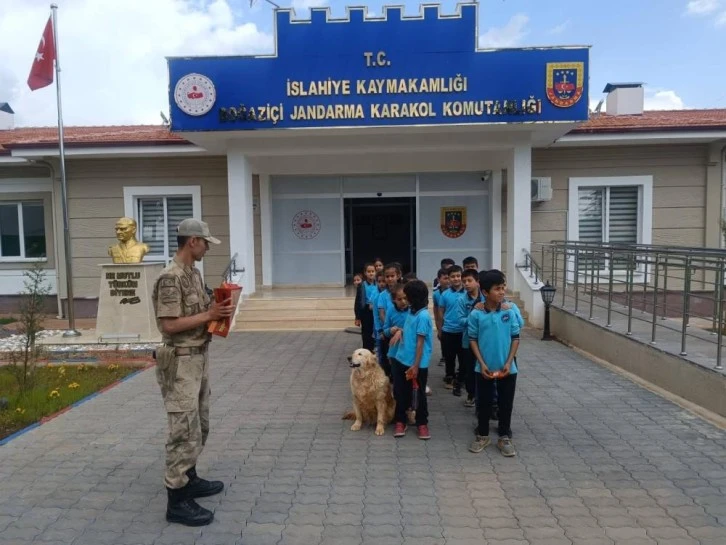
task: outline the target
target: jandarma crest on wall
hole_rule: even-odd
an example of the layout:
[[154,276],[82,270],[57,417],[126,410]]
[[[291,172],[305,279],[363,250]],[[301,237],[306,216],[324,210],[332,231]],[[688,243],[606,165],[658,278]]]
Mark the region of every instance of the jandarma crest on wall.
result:
[[181,78],[175,87],[174,96],[175,102],[180,109],[185,113],[192,116],[202,116],[209,112],[213,107],[216,100],[216,90],[212,81],[205,76],[195,73],[191,73]]
[[549,100],[553,105],[563,108],[571,107],[579,101],[583,94],[584,88],[584,74],[585,68],[583,62],[573,62],[569,63],[547,63],[546,68],[546,93]]
[[316,238],[321,230],[321,221],[318,215],[314,211],[308,210],[302,210],[295,214],[292,221],[292,230],[295,236],[304,240],[308,240]]
[[441,230],[444,235],[449,238],[457,238],[463,235],[466,230],[467,225],[466,216],[466,207],[441,207]]

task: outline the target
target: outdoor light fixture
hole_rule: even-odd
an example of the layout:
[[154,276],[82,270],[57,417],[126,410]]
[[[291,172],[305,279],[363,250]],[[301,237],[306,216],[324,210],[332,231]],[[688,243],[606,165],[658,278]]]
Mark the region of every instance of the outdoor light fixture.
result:
[[545,311],[544,328],[542,340],[552,340],[552,337],[550,333],[550,307],[554,299],[556,291],[556,288],[550,285],[548,280],[545,285],[540,290],[541,296],[545,306]]

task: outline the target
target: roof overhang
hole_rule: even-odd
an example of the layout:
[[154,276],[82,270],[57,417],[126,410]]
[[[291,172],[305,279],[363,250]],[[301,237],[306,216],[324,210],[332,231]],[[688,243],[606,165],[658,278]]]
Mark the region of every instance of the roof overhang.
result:
[[526,144],[536,147],[547,147],[579,125],[573,122],[559,123],[538,123],[465,125],[346,128],[290,129],[253,131],[180,132],[176,134],[213,154],[225,154],[233,148],[250,156],[315,155],[332,155],[378,153],[395,153],[401,151],[434,152],[511,149],[516,145]]
[[608,132],[589,133],[579,132],[562,136],[549,147],[607,146],[663,144],[707,144],[726,139],[726,129],[718,130],[650,131]]
[[[108,158],[131,157],[157,157],[180,156],[208,155],[207,150],[193,144],[151,145],[95,145],[66,146],[64,152],[66,158]],[[27,158],[32,159],[59,155],[59,147],[52,145],[31,146],[14,146],[10,148],[12,158]]]

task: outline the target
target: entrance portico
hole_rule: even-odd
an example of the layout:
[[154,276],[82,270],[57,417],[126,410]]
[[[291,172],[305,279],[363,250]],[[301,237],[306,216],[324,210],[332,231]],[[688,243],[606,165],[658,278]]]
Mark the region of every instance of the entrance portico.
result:
[[[580,47],[495,50],[476,49],[478,4],[462,4],[454,15],[441,15],[439,5],[422,5],[420,16],[405,16],[401,7],[386,7],[382,17],[368,18],[365,8],[348,8],[345,19],[333,19],[328,9],[312,8],[310,21],[294,20],[292,10],[276,9],[276,49],[270,56],[183,58],[169,59],[171,130],[212,154],[227,156],[228,174],[230,256],[237,255],[238,278],[249,295],[259,286],[343,286],[362,263],[375,257],[376,244],[423,279],[434,276],[442,258],[476,256],[481,268],[502,268],[510,272],[530,248],[532,148],[548,146],[588,118],[587,95],[588,48]],[[395,218],[382,209],[409,202],[410,212]],[[372,213],[355,221],[352,210],[366,203]],[[401,245],[406,234],[410,240],[408,258]]]

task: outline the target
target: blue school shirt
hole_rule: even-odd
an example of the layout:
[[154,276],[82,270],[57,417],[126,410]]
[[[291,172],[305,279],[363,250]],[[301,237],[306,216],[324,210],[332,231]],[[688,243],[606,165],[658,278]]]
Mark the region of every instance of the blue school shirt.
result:
[[[409,309],[400,310],[394,305],[388,309],[383,327],[383,332],[386,337],[390,339],[392,337],[391,330],[392,327],[397,327],[403,329],[407,317],[410,313]],[[401,344],[390,345],[387,354],[389,358],[397,358],[397,353]]]
[[403,330],[403,338],[400,344],[396,357],[397,360],[407,367],[411,367],[415,362],[417,340],[419,336],[424,336],[424,343],[422,356],[419,364],[419,368],[424,369],[428,368],[430,359],[432,353],[433,337],[433,325],[427,306],[415,313],[411,312],[407,315]]
[[379,317],[377,306],[377,301],[384,292],[377,292],[372,298],[371,302],[372,306],[373,313],[374,331],[374,337],[377,339],[379,336],[379,332],[382,328],[382,324]]
[[514,311],[516,315],[517,321],[519,325],[520,329],[524,327],[524,321],[520,310],[516,303],[512,302],[508,300],[504,300]]
[[[387,316],[389,309],[393,304],[391,297],[391,294],[388,288],[385,288],[378,296],[377,301],[374,310],[376,314],[379,314],[380,309],[383,309],[385,311],[385,315]],[[383,327],[383,323],[381,323],[381,330]]]
[[484,304],[485,300],[484,294],[480,292],[477,298],[471,298],[467,292],[459,301],[459,305],[463,307],[460,310],[462,325],[464,328],[462,339],[462,348],[469,349],[470,345],[468,333],[468,319],[476,304],[480,302]]
[[[515,311],[511,308],[506,310],[499,309],[494,311],[484,310],[472,310],[468,320],[468,333],[470,340],[478,342],[479,349],[486,365],[490,371],[497,371],[503,369],[509,353],[513,339],[518,339],[520,334],[520,328]],[[514,360],[510,369],[510,374],[516,374],[518,369]],[[480,361],[476,360],[476,372],[481,373]]]
[[459,299],[466,296],[466,292],[463,287],[458,291],[454,291],[453,288],[449,288],[442,293],[439,304],[439,308],[443,310],[443,322],[442,331],[449,333],[462,333],[465,328],[466,315],[462,315],[463,311],[459,303]]
[[434,308],[438,308],[440,306],[440,302],[442,293],[440,289],[438,287],[433,290],[433,302]]
[[368,305],[373,303],[374,295],[375,297],[379,293],[377,283],[370,284],[366,281],[364,281],[364,285],[365,293],[366,297],[365,304]]

